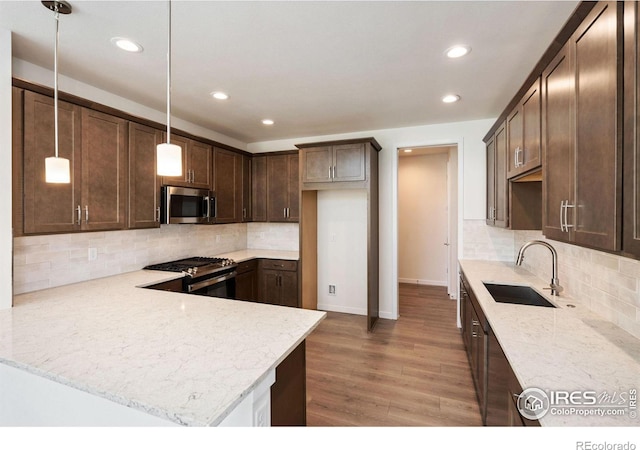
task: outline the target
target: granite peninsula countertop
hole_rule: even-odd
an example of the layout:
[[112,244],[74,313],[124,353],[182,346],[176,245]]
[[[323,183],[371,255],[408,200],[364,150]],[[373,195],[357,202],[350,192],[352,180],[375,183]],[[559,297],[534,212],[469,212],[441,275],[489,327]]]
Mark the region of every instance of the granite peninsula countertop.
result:
[[[175,273],[141,270],[124,274],[23,294],[14,297],[14,308],[0,311],[0,362],[182,425],[206,426],[219,424],[246,395],[258,385],[327,316],[324,312],[145,289],[138,287],[177,278]],[[265,253],[253,252],[264,258]]]
[[[548,287],[548,281],[543,280],[509,262],[493,262],[470,260],[460,260],[460,266],[523,389],[534,387],[546,390],[576,390],[626,394],[627,400],[631,389],[640,390],[640,340],[592,312],[577,299],[566,296],[552,297],[543,288]],[[558,307],[549,308],[500,303],[495,302],[483,284],[488,281],[532,286]],[[544,426],[640,426],[640,421],[637,417],[638,409],[618,416],[579,415],[575,414],[563,415],[547,413],[539,422]]]

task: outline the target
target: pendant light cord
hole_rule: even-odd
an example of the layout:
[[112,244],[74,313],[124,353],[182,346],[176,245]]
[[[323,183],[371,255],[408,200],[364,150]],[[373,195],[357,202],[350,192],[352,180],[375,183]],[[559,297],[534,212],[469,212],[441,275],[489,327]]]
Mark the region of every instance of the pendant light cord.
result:
[[168,5],[168,40],[167,63],[167,143],[170,144],[171,113],[171,15],[171,0],[169,0]]
[[55,20],[56,24],[55,35],[54,58],[54,130],[55,136],[54,140],[55,150],[55,157],[59,158],[59,136],[58,113],[58,53],[59,31],[59,6],[58,2],[55,2]]

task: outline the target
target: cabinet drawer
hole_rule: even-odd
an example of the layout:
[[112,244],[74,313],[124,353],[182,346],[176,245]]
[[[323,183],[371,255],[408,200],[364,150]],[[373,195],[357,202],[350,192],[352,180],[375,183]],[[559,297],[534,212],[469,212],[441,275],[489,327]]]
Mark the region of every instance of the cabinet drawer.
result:
[[258,266],[258,264],[257,260],[253,259],[245,261],[238,263],[238,265],[236,271],[239,274],[257,270]]
[[294,260],[283,260],[265,259],[260,260],[260,265],[262,269],[267,269],[289,271],[297,271],[297,267],[298,263]]

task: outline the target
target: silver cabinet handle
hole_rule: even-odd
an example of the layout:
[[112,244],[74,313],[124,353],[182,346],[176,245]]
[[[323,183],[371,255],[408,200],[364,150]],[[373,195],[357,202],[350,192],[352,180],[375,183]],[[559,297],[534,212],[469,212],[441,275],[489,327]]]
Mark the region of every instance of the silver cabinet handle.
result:
[[287,207],[283,208],[283,217],[286,218],[286,208]]
[[247,211],[246,208],[243,208],[242,211],[242,215],[243,219],[246,219],[247,215]]
[[156,212],[156,222],[160,222],[160,207],[157,207]]
[[81,206],[79,205],[78,204],[76,209],[77,215],[77,225],[81,225]]
[[89,210],[88,205],[85,205],[85,223],[89,224]]
[[561,232],[566,232],[564,220],[565,202],[564,200],[561,200],[560,209],[560,213],[559,217],[560,223],[560,228]]
[[564,208],[564,219],[565,231],[569,233],[569,229],[574,227],[574,225],[568,223],[567,214],[568,208],[575,208],[575,205],[573,205],[569,204],[569,200],[568,199],[565,203]]
[[332,166],[330,166],[328,170],[329,172],[329,179],[330,179],[334,178],[332,176]]
[[520,167],[518,165],[518,159],[519,147],[517,147],[515,148],[514,157],[514,167],[516,168]]
[[524,148],[520,148],[519,156],[518,159],[518,163],[519,167],[525,166],[524,165]]

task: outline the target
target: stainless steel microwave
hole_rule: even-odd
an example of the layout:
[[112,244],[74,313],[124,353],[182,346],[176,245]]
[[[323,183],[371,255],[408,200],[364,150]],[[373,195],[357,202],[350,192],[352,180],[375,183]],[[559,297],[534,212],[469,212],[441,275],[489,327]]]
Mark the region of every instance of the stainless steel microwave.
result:
[[164,185],[161,189],[161,211],[160,218],[162,224],[204,224],[214,222],[216,213],[216,204],[215,195],[211,191],[204,189],[198,189]]

